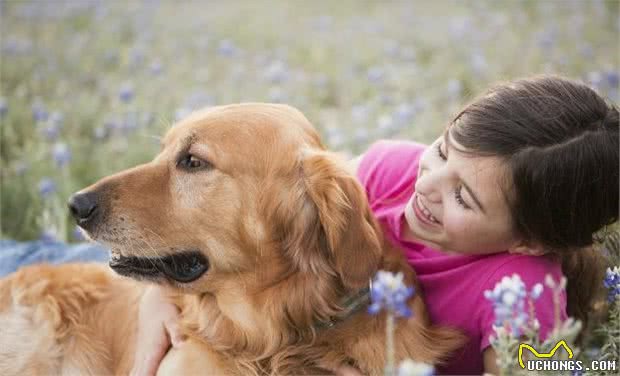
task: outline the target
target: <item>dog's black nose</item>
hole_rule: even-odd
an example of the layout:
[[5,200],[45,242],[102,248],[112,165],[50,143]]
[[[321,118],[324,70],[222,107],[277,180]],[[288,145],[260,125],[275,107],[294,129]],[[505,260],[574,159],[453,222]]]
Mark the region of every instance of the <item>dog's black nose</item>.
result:
[[98,198],[96,193],[92,192],[88,192],[86,193],[77,193],[70,197],[68,204],[69,209],[72,215],[80,226],[84,228],[87,223],[92,221],[96,214],[98,207]]

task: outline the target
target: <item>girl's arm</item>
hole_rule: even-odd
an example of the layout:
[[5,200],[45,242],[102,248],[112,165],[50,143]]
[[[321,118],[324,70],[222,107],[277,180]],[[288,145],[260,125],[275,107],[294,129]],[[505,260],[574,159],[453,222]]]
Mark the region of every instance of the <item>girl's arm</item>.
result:
[[152,286],[147,288],[140,301],[138,320],[138,327],[137,340],[135,346],[135,355],[133,367],[130,374],[132,376],[154,376],[162,359],[168,351],[171,345],[176,347],[184,340],[177,325],[179,313],[177,307],[170,302],[160,288],[156,286]]
[[485,374],[499,375],[499,370],[496,361],[496,353],[494,349],[489,345],[483,352],[483,360],[484,370]]

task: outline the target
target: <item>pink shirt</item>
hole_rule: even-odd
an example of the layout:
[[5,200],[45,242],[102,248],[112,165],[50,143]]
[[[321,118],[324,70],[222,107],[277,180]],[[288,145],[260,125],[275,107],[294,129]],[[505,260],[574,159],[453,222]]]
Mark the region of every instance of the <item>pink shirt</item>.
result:
[[[434,324],[446,325],[458,328],[468,336],[469,341],[453,358],[445,368],[437,370],[443,374],[481,374],[483,370],[482,352],[489,344],[489,336],[495,333],[492,329],[494,318],[492,303],[484,297],[483,292],[492,289],[503,276],[510,276],[514,273],[519,274],[529,292],[534,284],[543,282],[549,272],[557,282],[562,275],[561,265],[542,256],[517,255],[504,252],[488,255],[461,255],[447,254],[420,244],[403,240],[402,226],[406,226],[404,208],[412,193],[417,176],[419,159],[426,146],[408,141],[379,141],[371,146],[363,157],[358,169],[358,177],[366,190],[371,208],[392,243],[403,250],[410,264],[416,272],[421,285],[431,320]],[[545,286],[542,294],[535,304],[536,314],[541,326],[541,332],[543,339],[554,326],[554,311],[551,290]],[[561,294],[562,320],[566,319],[566,295]]]

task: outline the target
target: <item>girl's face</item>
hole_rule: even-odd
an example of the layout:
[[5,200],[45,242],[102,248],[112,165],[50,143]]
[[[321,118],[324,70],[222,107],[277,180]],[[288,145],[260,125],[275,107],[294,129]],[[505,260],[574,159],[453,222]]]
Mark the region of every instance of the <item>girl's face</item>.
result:
[[500,160],[494,157],[475,157],[461,153],[457,149],[465,149],[450,138],[449,128],[443,136],[437,139],[423,154],[420,161],[417,181],[415,185],[415,192],[405,207],[405,216],[407,224],[405,228],[405,237],[436,249],[463,254],[489,254],[508,250],[516,252],[520,250],[518,239],[513,229],[511,216],[502,187],[505,169]]

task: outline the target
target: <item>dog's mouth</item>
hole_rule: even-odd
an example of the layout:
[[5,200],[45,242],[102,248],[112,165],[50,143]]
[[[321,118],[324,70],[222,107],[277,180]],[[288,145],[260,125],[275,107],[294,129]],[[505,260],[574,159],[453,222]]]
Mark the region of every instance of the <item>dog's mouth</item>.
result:
[[163,277],[168,278],[181,283],[188,283],[197,279],[205,273],[209,268],[209,263],[206,257],[201,253],[197,251],[188,251],[177,254],[154,258],[130,256],[123,256],[116,253],[112,253],[110,258],[109,265],[115,272],[121,275],[138,279],[148,279],[155,280]]

